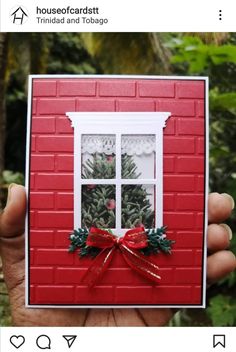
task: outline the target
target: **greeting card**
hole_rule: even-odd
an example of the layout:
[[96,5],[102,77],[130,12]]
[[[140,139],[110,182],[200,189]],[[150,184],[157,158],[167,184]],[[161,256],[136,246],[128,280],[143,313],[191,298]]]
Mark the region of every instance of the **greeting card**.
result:
[[27,261],[26,268],[27,279],[26,305],[30,307],[69,307],[101,307],[105,306],[126,307],[169,307],[190,306],[203,307],[205,303],[205,282],[206,250],[205,245],[208,153],[208,82],[206,77],[111,76],[43,75],[29,77],[28,129],[27,148],[26,185],[28,197],[28,212],[26,222],[27,245],[26,250]]

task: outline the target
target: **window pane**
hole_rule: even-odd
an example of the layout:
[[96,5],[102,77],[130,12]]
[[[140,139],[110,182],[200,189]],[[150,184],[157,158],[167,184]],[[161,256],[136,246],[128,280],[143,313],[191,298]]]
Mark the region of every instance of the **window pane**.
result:
[[122,185],[122,228],[131,228],[140,226],[144,226],[146,228],[155,228],[155,185]]
[[82,137],[82,144],[81,142],[82,150],[82,173],[81,177],[84,179],[111,179],[115,178],[115,156],[116,142],[115,135],[87,135],[83,134]]
[[155,178],[155,164],[156,142],[156,135],[122,135],[121,141],[122,157],[122,179],[151,179]]
[[82,226],[90,228],[91,226],[95,226],[101,228],[115,228],[115,210],[116,206],[115,195],[115,185],[96,185],[92,184],[90,185],[82,185]]

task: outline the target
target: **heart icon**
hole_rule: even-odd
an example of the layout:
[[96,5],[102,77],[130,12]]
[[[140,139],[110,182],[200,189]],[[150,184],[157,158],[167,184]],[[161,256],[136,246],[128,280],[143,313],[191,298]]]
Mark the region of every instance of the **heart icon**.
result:
[[18,349],[19,348],[25,343],[25,337],[21,335],[15,336],[17,335],[14,335],[10,337],[10,342],[14,347]]

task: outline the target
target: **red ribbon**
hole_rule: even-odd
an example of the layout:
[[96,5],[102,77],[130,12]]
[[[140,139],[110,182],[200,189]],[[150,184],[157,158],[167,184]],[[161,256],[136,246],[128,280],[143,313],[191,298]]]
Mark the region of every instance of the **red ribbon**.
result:
[[86,241],[86,245],[102,249],[101,251],[93,261],[83,278],[83,282],[87,284],[90,288],[97,284],[108,267],[114,254],[118,248],[121,252],[123,257],[130,267],[146,278],[158,284],[161,278],[159,275],[159,269],[157,265],[147,259],[139,250],[148,246],[147,237],[144,227],[135,228],[127,231],[124,236],[120,238],[108,231],[93,227],[91,228]]

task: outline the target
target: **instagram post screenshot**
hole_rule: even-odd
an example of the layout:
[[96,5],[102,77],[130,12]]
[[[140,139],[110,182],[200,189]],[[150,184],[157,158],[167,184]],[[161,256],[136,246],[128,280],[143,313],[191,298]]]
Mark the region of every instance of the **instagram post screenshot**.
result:
[[236,219],[235,209],[236,189],[236,46],[235,2],[231,0],[213,3],[165,0],[158,2],[153,0],[137,3],[121,0],[117,3],[105,0],[58,1],[0,0],[0,352],[59,351],[118,351],[132,348],[136,351],[178,348],[184,351],[233,351],[236,347]]

